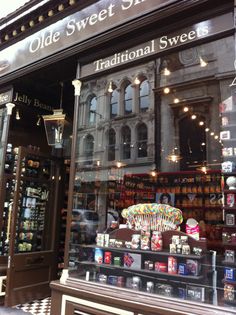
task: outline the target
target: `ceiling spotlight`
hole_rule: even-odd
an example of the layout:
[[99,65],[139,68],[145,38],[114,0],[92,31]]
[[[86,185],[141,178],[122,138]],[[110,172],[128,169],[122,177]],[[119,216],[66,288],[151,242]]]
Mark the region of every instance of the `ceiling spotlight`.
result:
[[214,136],[214,132],[211,132],[210,135],[213,136]]
[[189,110],[189,109],[186,105],[183,109],[184,112],[188,112]]
[[207,144],[204,142],[202,142],[201,145],[204,146]]
[[165,87],[163,91],[164,91],[165,94],[167,94],[171,91],[170,90],[168,87]]
[[205,128],[205,132],[209,132],[210,129],[209,128]]
[[192,114],[191,117],[192,120],[194,120],[198,117],[194,114]]
[[140,84],[140,81],[138,77],[136,77],[134,81],[135,84],[138,85]]
[[16,120],[20,120],[21,119],[18,108],[16,111]]
[[153,170],[153,171],[150,172],[150,174],[152,177],[156,177],[157,176],[157,172]]
[[111,93],[113,92],[112,83],[112,81],[110,81],[108,89],[108,92]]
[[170,75],[171,72],[170,71],[166,66],[163,71],[163,75],[167,76]]
[[174,103],[177,104],[180,102],[179,98],[175,97],[174,99]]
[[200,126],[203,126],[204,124],[203,120],[202,122],[201,120],[199,123]]
[[208,63],[205,61],[200,57],[199,59],[200,61],[200,66],[202,67],[206,67]]
[[217,135],[215,135],[214,138],[217,139],[220,137]]

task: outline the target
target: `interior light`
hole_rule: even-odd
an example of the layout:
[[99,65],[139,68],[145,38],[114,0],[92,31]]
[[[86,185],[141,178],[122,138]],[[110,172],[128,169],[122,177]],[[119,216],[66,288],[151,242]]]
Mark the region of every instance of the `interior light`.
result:
[[166,66],[163,71],[163,75],[167,76],[170,75],[171,72],[170,71]]
[[189,110],[189,109],[186,105],[183,109],[184,112],[188,112]]
[[211,132],[210,135],[213,136],[214,134],[214,132]]
[[198,117],[194,114],[192,116],[191,114],[191,119],[194,120]]
[[16,111],[16,120],[20,120],[21,119],[18,108]]
[[150,171],[152,172],[150,173],[152,177],[156,177],[157,173],[157,172],[153,170],[154,171]]
[[112,83],[112,81],[110,81],[108,89],[108,92],[111,93],[113,92]]
[[209,132],[210,129],[209,128],[205,128],[205,132]]
[[199,59],[200,61],[200,66],[202,67],[206,67],[208,63],[200,57]]
[[138,77],[136,77],[134,81],[135,84],[138,85],[140,84],[140,81]]
[[177,104],[180,102],[179,98],[175,97],[174,99],[174,103]]
[[215,135],[214,138],[217,139],[220,137],[217,135]]
[[204,124],[203,120],[202,122],[201,120],[199,123],[200,126],[203,126]]
[[117,166],[119,169],[122,165],[122,163],[121,162],[117,162]]
[[204,142],[202,142],[201,145],[204,146],[207,144]]
[[167,94],[171,91],[170,90],[168,87],[165,87],[163,91],[164,91],[165,94]]

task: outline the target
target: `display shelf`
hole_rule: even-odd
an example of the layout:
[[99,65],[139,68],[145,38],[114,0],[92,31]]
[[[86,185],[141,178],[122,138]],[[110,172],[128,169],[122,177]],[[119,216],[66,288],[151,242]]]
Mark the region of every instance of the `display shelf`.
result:
[[200,255],[188,254],[190,255],[183,254],[171,253],[167,251],[155,251],[136,249],[125,248],[107,247],[103,247],[95,245],[82,245],[81,243],[81,246],[87,248],[91,248],[95,249],[96,248],[100,248],[107,251],[122,252],[122,253],[127,252],[137,253],[149,255],[165,256],[169,256],[185,258],[201,260],[202,259],[206,256],[204,255]]
[[229,210],[236,211],[236,206],[231,207],[227,206],[223,206],[223,209],[228,211]]
[[81,261],[76,261],[77,264],[86,265],[93,265],[97,267],[110,269],[117,270],[121,270],[125,272],[129,272],[130,273],[131,271],[135,273],[136,272],[149,274],[156,275],[164,277],[179,279],[184,280],[182,279],[189,280],[195,280],[199,281],[199,280],[203,279],[203,275],[195,276],[191,275],[187,275],[173,274],[165,272],[158,272],[154,270],[139,269],[122,267],[123,266],[116,266],[109,264],[99,264],[95,262]]
[[223,279],[222,282],[225,283],[229,284],[236,285],[236,281]]
[[222,242],[222,245],[225,246],[231,246],[236,247],[236,241],[235,243],[229,242],[230,243]]
[[223,259],[221,263],[224,265],[229,266],[235,266],[236,268],[236,262],[232,263],[234,262],[228,262],[224,260]]
[[236,229],[236,225],[231,225],[223,224],[222,227],[225,228],[232,228]]

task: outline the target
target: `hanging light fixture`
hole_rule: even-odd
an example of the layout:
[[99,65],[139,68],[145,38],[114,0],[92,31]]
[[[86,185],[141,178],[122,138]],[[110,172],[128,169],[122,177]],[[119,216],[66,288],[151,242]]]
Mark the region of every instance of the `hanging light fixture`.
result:
[[60,108],[58,109],[54,109],[52,115],[45,115],[41,117],[43,118],[48,144],[49,145],[53,146],[57,149],[58,148],[62,148],[63,146],[64,140],[68,137],[69,139],[69,133],[71,125],[69,121],[69,120],[66,119],[66,114],[63,114],[62,104],[63,92],[63,84],[62,82],[60,83],[61,87]]
[[166,87],[163,89],[164,94],[168,94],[170,92],[170,88]]
[[207,166],[206,161],[204,161],[202,165],[202,167],[201,165],[198,169],[197,167],[197,170],[203,172],[204,174],[208,174],[206,173],[211,169]]

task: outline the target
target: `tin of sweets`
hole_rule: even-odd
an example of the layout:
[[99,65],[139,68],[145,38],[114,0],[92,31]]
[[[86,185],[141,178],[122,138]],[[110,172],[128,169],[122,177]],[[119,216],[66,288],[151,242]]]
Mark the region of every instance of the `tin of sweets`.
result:
[[233,207],[235,203],[235,195],[233,194],[227,194],[227,204],[229,207]]
[[104,263],[107,264],[111,264],[112,258],[112,253],[108,251],[107,250],[104,254]]

